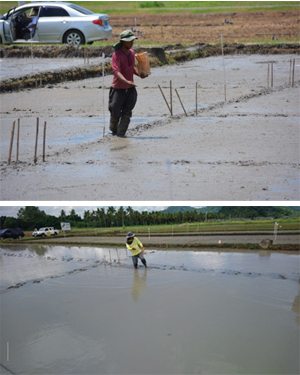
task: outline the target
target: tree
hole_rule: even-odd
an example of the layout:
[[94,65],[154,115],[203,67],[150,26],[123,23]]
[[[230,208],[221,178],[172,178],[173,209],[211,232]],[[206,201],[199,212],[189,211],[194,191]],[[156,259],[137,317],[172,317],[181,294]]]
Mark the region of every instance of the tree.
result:
[[32,229],[40,227],[47,225],[46,219],[47,217],[46,213],[35,206],[27,206],[19,209],[17,216],[21,225],[23,229]]
[[114,221],[114,216],[116,212],[116,210],[113,206],[109,206],[111,207],[108,207],[107,214],[109,216],[110,220],[110,225],[113,226],[115,219]]
[[67,221],[66,220],[66,214],[65,210],[61,210],[60,215],[60,220],[63,222]]

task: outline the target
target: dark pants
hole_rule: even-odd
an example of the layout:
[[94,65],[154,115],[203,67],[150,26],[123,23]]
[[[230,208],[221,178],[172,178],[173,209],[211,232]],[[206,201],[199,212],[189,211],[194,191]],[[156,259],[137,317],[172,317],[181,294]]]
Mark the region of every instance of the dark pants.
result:
[[132,111],[135,106],[137,99],[137,92],[135,87],[128,89],[115,89],[111,87],[109,94],[109,110],[111,114],[110,125],[110,129],[113,134],[121,135],[125,135],[129,125],[132,114]]
[[138,266],[138,257],[146,268],[147,266],[146,261],[141,251],[138,255],[132,256],[132,259],[134,267],[137,268]]

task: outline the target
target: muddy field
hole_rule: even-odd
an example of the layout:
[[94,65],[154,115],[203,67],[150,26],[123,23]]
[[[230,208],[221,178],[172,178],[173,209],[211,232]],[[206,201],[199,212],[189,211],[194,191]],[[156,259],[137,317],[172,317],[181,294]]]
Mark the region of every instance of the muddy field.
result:
[[[66,83],[15,93],[2,94],[1,101],[1,200],[16,201],[23,200],[36,201],[87,200],[158,201],[285,200],[299,200],[299,61],[296,56],[294,88],[289,81],[290,61],[296,55],[240,56],[225,57],[226,77],[226,102],[224,94],[224,77],[222,57],[211,57],[176,65],[153,68],[151,76],[144,80],[136,78],[139,98],[126,139],[115,138],[108,134],[108,122],[107,99],[112,76],[106,75],[102,91],[102,77]],[[15,163],[16,157],[16,136],[13,148],[11,165],[7,165],[12,125],[19,118],[21,119],[19,153],[19,163]],[[170,104],[170,80],[173,87],[172,97],[173,111],[172,117],[158,88],[159,84]],[[40,118],[39,143],[37,149],[37,164],[33,162],[35,150],[36,117]],[[268,87],[267,77],[268,63],[274,61],[273,87]],[[45,162],[42,159],[43,126],[47,121]],[[188,116],[184,112],[174,90],[176,87]],[[196,80],[198,84],[197,116],[195,98],[195,84]],[[102,106],[104,90],[104,112]]]
[[146,256],[148,268],[140,267],[134,271],[130,255],[125,249],[70,246],[26,245],[21,248],[8,248],[1,243],[1,286],[0,290],[1,310],[1,374],[204,374],[299,374],[299,256],[295,254],[284,254],[264,251],[240,254],[235,252],[149,251]]
[[135,27],[135,17],[137,24],[137,29],[142,32],[140,39],[143,42],[153,43],[153,41],[157,43],[198,43],[200,42],[211,43],[220,41],[220,34],[224,35],[224,40],[229,42],[266,41],[270,41],[273,39],[296,40],[299,36],[299,13],[297,8],[283,11],[268,11],[236,12],[232,9],[225,13],[207,13],[203,14],[197,13],[191,13],[184,10],[179,13],[153,14],[118,15],[110,14],[110,22],[113,27],[113,34],[117,37],[124,29],[128,28]]

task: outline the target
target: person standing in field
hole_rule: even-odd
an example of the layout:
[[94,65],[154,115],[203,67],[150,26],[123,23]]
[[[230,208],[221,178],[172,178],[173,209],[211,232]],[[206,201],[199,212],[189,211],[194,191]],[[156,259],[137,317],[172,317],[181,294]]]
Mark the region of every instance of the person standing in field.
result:
[[124,137],[128,128],[132,114],[132,111],[135,106],[137,99],[137,92],[133,77],[135,74],[141,78],[145,78],[148,76],[144,74],[139,74],[138,70],[135,66],[135,53],[132,47],[135,39],[138,39],[131,30],[125,30],[120,35],[120,41],[116,44],[114,46],[115,51],[112,56],[113,80],[109,94],[109,110],[111,115],[110,120],[110,129],[113,135]]
[[140,259],[144,266],[147,268],[147,264],[145,259],[143,255],[144,254],[146,253],[143,245],[136,236],[132,232],[128,232],[126,239],[126,246],[129,251],[131,251],[133,264],[136,269],[138,268],[138,259]]

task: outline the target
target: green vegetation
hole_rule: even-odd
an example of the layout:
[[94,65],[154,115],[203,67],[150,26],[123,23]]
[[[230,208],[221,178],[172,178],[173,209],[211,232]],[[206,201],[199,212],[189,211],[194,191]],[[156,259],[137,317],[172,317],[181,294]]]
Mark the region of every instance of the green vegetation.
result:
[[[187,11],[201,13],[218,13],[231,10],[242,12],[273,10],[285,10],[297,7],[299,7],[300,2],[296,1],[212,1],[112,1],[71,1],[74,3],[87,8],[95,12],[101,13],[114,14],[146,12],[154,14],[157,13],[166,13]],[[3,14],[7,12],[11,7],[18,6],[18,2],[14,1],[0,1],[0,13]]]
[[171,207],[163,211],[141,212],[130,207],[120,207],[96,208],[92,211],[88,210],[84,211],[83,218],[72,209],[69,214],[62,210],[59,216],[48,215],[37,207],[27,206],[19,210],[17,218],[1,216],[1,227],[20,227],[24,230],[31,231],[35,228],[46,226],[53,226],[59,229],[61,222],[70,222],[72,227],[72,235],[80,235],[84,236],[95,235],[114,235],[120,233],[125,233],[129,230],[133,230],[139,233],[148,233],[149,229],[154,233],[173,233],[184,232],[189,233],[211,231],[269,231],[274,229],[274,221],[279,222],[279,230],[299,230],[299,212],[286,207],[222,207],[216,212],[215,207],[208,207],[196,209],[189,207]]

